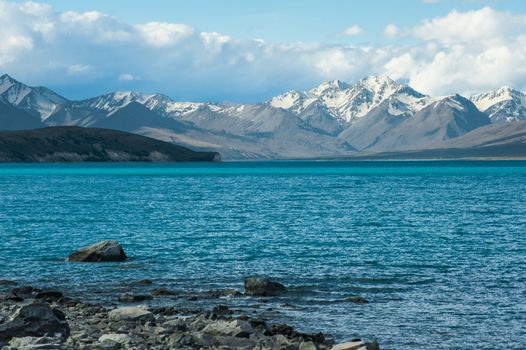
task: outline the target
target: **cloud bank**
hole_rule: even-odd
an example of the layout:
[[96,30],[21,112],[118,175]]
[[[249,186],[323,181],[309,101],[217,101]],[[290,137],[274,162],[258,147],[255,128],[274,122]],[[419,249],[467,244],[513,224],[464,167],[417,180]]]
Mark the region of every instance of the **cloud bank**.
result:
[[[58,87],[70,97],[88,96],[117,89],[134,89],[153,92],[163,92],[178,99],[193,100],[221,100],[258,101],[292,88],[301,89],[311,87],[325,80],[338,79],[351,82],[371,74],[383,74],[406,80],[416,89],[428,94],[471,93],[493,89],[506,84],[523,89],[526,84],[526,15],[497,11],[487,7],[474,11],[462,12],[452,11],[445,16],[425,20],[415,27],[401,28],[395,23],[385,24],[384,33],[389,37],[388,44],[364,44],[354,45],[322,43],[270,43],[259,39],[241,40],[214,32],[202,32],[187,24],[155,22],[134,25],[100,12],[55,12],[51,6],[41,3],[17,3],[0,1],[0,72],[6,72],[21,80]],[[361,27],[349,26],[347,35],[355,35],[361,33]]]

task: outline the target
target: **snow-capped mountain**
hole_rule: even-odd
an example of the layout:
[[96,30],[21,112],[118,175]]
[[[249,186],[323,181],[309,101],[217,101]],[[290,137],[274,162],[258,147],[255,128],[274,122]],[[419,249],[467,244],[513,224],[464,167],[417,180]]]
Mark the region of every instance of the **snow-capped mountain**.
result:
[[461,96],[432,97],[419,93],[407,85],[399,83],[387,77],[371,76],[352,84],[336,80],[327,82],[307,91],[290,91],[263,103],[237,105],[205,102],[178,102],[163,94],[119,91],[79,101],[69,101],[44,87],[32,88],[6,75],[0,77],[0,129],[9,129],[63,125],[106,128],[128,131],[182,144],[193,148],[219,151],[228,158],[256,157],[263,158],[311,157],[344,155],[355,152],[374,152],[401,151],[443,146],[467,133],[491,123],[488,115],[493,123],[526,119],[526,94],[507,88],[475,96],[469,100]]
[[42,120],[46,119],[58,109],[60,105],[61,105],[69,101],[67,99],[44,87],[31,87],[19,82],[6,74],[0,77],[0,100],[13,106],[24,110],[38,117]]
[[208,103],[184,102],[178,102],[165,95],[157,93],[153,94],[144,93],[129,91],[119,91],[80,101],[72,102],[71,105],[75,108],[88,109],[106,112],[108,116],[134,102],[138,103],[159,114],[166,117],[177,118],[197,111],[204,108],[209,108],[215,111],[222,110],[224,107],[218,104]]
[[471,97],[471,101],[476,105],[479,110],[485,113],[489,116],[493,123],[513,122],[514,121],[526,120],[526,93],[515,90],[508,86],[505,86],[495,91],[479,94]]
[[389,107],[386,102],[365,117],[360,119],[345,130],[339,136],[347,141],[360,150],[377,152],[410,150],[440,147],[441,144],[473,130],[491,123],[487,115],[479,111],[471,101],[459,95],[451,95],[434,102],[411,116],[397,117],[385,112]]
[[268,103],[274,107],[286,109],[300,116],[306,110],[310,107],[315,106],[326,112],[342,123],[351,123],[367,114],[386,100],[390,101],[388,112],[392,115],[398,115],[413,114],[431,103],[436,99],[422,94],[403,84],[398,83],[388,77],[382,76],[369,76],[352,85],[337,80],[326,82],[313,89],[306,91],[290,91],[273,98]]

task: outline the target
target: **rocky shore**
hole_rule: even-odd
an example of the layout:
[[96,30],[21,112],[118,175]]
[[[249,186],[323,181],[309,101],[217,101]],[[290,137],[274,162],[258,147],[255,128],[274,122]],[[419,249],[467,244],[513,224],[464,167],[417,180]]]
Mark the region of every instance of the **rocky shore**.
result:
[[42,290],[27,286],[12,288],[11,292],[0,294],[0,350],[27,349],[268,349],[313,350],[317,349],[352,350],[375,350],[380,348],[376,342],[368,343],[356,339],[343,344],[336,344],[322,334],[306,334],[298,332],[288,325],[272,324],[264,320],[243,315],[234,315],[235,311],[224,305],[218,305],[209,310],[178,309],[173,307],[148,307],[144,305],[121,306],[115,307],[87,303],[69,299],[57,290]]
[[[352,339],[347,342],[338,344],[322,333],[310,334],[301,333],[286,324],[277,324],[256,314],[247,315],[243,311],[220,303],[223,297],[260,297],[271,298],[286,292],[286,287],[281,283],[262,277],[247,277],[244,282],[244,292],[233,290],[216,291],[208,296],[216,301],[209,303],[209,308],[194,309],[174,307],[166,303],[161,306],[143,304],[155,298],[176,298],[177,293],[165,288],[155,288],[151,294],[138,294],[131,290],[114,297],[116,303],[96,303],[71,298],[68,293],[55,289],[43,289],[30,286],[20,286],[16,281],[0,280],[0,350],[29,349],[229,349],[342,350],[379,350],[379,343]],[[104,241],[90,247],[83,248],[69,257],[68,261],[119,261],[127,258],[117,241]],[[136,285],[150,286],[153,282],[149,280],[135,281]],[[361,303],[362,299],[352,302]]]

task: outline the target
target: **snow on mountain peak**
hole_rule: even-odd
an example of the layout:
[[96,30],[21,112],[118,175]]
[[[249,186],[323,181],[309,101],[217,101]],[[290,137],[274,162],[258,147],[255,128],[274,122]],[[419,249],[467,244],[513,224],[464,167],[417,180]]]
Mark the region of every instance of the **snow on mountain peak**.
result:
[[309,91],[312,95],[319,96],[330,91],[341,91],[349,88],[348,84],[342,81],[338,80],[334,80],[330,81],[324,82],[315,88]]
[[39,117],[43,120],[56,111],[59,106],[67,101],[65,98],[44,87],[30,87],[20,82],[8,75],[6,73],[0,77],[0,99],[14,106],[25,110]]
[[372,110],[388,99],[391,99],[388,112],[393,115],[402,115],[420,110],[431,103],[428,97],[415,91],[406,85],[398,83],[387,76],[369,76],[352,85],[337,80],[325,82],[313,89],[304,92],[290,91],[274,98],[269,102],[273,107],[286,109],[298,115],[312,105],[318,106],[331,115],[340,122],[345,124],[366,115]]
[[0,95],[1,95],[15,84],[20,84],[20,83],[8,75],[7,74],[3,74],[5,75],[0,76]]
[[358,84],[362,85],[372,90],[377,91],[382,89],[386,89],[386,88],[394,90],[401,87],[403,85],[396,82],[387,76],[367,76],[358,82]]
[[506,122],[522,120],[526,120],[526,93],[513,89],[509,86],[503,86],[497,90],[479,94],[472,96],[470,99],[477,107],[481,111],[489,115],[492,122]]

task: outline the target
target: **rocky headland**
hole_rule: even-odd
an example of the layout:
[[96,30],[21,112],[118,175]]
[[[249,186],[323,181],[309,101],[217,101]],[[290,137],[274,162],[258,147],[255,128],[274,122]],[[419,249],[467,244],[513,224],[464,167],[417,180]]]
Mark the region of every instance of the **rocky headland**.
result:
[[86,128],[67,126],[60,127],[50,127],[32,130],[18,131],[0,131],[0,162],[148,162],[217,161],[221,159],[218,152],[197,152],[181,146],[151,138],[117,130],[93,128]]

